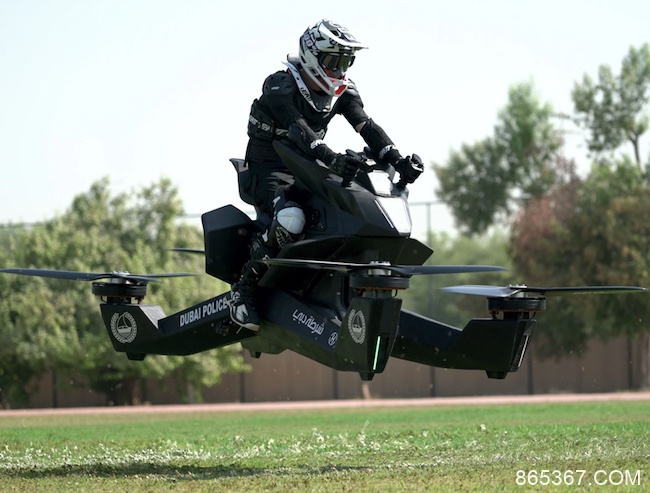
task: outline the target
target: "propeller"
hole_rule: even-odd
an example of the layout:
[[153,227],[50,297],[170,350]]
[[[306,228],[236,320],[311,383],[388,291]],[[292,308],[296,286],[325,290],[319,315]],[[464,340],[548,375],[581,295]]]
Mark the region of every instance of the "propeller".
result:
[[177,247],[179,248],[172,248],[169,250],[176,252],[186,253],[195,254],[199,254],[204,255],[205,251],[204,250],[188,248],[183,248]]
[[126,272],[112,272],[96,273],[59,270],[24,268],[5,268],[0,270],[0,273],[4,273],[31,276],[79,281],[95,281],[103,279],[117,279],[139,283],[156,282],[159,278],[178,277],[192,276],[195,274],[185,273],[171,273],[149,274],[139,275]]
[[523,285],[511,285],[503,287],[484,285],[463,285],[441,288],[446,292],[492,297],[511,297],[521,293],[532,293],[539,294],[543,296],[556,295],[574,295],[597,294],[609,294],[639,292],[647,292],[646,288],[634,286],[589,286],[567,287],[531,287]]
[[447,265],[425,266],[411,266],[393,265],[387,262],[356,263],[352,262],[344,262],[317,260],[277,258],[264,260],[260,261],[268,265],[330,270],[347,273],[363,270],[373,269],[386,270],[402,276],[409,277],[415,275],[442,274],[474,273],[479,272],[502,271],[506,268],[495,266],[473,265]]

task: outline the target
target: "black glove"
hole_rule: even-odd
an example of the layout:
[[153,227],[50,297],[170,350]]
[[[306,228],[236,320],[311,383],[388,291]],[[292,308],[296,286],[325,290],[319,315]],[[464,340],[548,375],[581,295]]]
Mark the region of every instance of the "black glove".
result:
[[346,154],[337,154],[331,163],[330,168],[335,173],[343,178],[343,184],[346,185],[350,183],[355,177],[360,168],[366,164],[361,158],[354,155]]
[[415,154],[402,158],[396,163],[394,167],[400,174],[400,181],[404,181],[408,184],[412,183],[424,172],[424,164],[418,155]]

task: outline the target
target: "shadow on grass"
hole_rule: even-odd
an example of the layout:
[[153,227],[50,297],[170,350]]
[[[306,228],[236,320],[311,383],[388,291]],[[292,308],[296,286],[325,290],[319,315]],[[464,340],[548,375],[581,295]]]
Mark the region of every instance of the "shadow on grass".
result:
[[150,463],[134,463],[136,464],[112,465],[65,466],[32,470],[17,470],[2,472],[0,476],[28,479],[40,479],[70,477],[80,476],[91,477],[123,478],[147,475],[178,480],[204,480],[256,476],[271,474],[275,476],[290,475],[302,475],[325,474],[334,472],[357,471],[369,470],[368,466],[348,466],[330,465],[317,467],[302,465],[271,467],[247,467],[235,464],[229,465],[202,466],[184,465],[176,466]]

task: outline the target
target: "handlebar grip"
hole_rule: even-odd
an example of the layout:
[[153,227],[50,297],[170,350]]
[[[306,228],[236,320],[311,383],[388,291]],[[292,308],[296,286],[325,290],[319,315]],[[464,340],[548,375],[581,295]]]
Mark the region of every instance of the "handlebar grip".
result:
[[365,161],[364,157],[359,153],[350,149],[346,149],[346,155]]
[[[357,170],[355,174],[362,168],[365,163],[365,159],[361,154],[354,151],[350,149],[346,149],[346,156],[354,158],[358,161],[357,166]],[[341,186],[345,188],[350,186],[355,177],[347,179],[343,179]]]

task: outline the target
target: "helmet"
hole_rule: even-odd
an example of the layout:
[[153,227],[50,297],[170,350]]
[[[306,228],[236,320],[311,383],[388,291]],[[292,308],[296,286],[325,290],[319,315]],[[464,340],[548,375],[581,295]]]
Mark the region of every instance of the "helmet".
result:
[[320,88],[330,96],[339,96],[346,90],[347,84],[346,71],[354,61],[356,50],[367,48],[354,38],[346,28],[327,19],[323,19],[312,26],[308,27],[300,39],[299,55],[301,63],[307,74],[316,84]]

